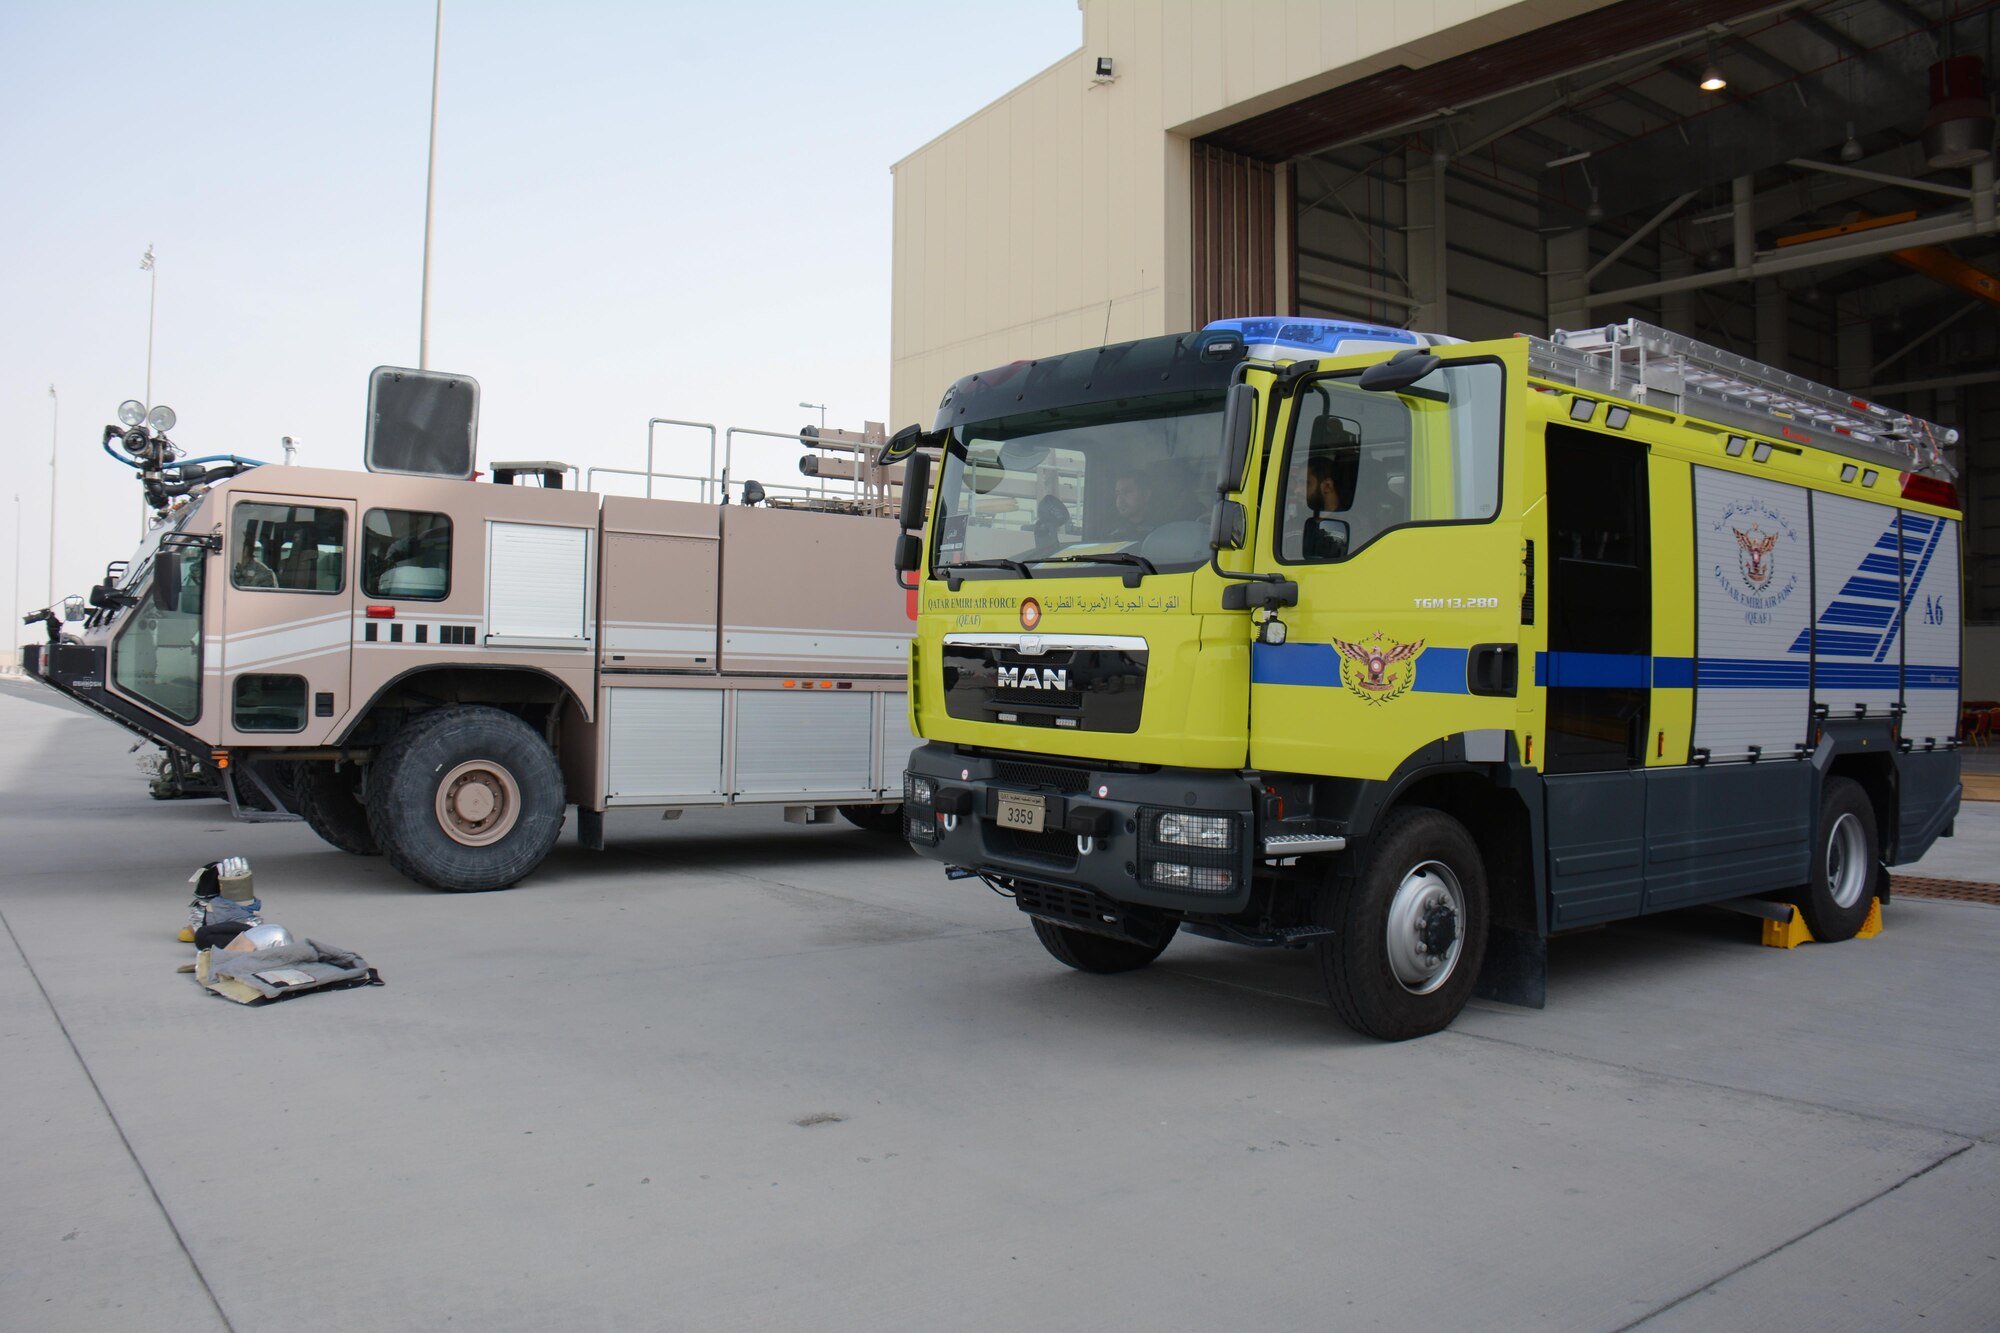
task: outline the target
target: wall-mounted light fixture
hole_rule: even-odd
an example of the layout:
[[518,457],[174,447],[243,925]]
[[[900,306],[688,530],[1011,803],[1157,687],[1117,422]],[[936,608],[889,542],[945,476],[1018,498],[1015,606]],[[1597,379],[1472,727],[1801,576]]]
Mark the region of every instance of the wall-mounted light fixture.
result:
[[1095,59],[1095,73],[1093,77],[1093,83],[1107,83],[1113,81],[1116,77],[1114,58],[1106,56],[1100,56]]

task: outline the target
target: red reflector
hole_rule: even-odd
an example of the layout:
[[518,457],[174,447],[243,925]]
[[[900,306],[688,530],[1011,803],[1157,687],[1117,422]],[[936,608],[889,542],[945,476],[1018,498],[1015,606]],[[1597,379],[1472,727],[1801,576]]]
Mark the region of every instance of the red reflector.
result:
[[1904,499],[1954,510],[1960,510],[1959,494],[1954,484],[1944,480],[1915,473],[1906,472],[1902,474],[1901,494]]
[[367,605],[366,610],[366,617],[376,619],[391,619],[395,617],[397,611],[393,606],[383,605]]

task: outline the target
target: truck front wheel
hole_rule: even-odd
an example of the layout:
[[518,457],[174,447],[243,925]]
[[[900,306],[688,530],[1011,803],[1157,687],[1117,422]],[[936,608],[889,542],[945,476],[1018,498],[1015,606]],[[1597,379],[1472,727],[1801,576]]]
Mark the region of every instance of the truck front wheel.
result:
[[1473,839],[1462,824],[1440,810],[1412,806],[1392,814],[1377,833],[1368,863],[1359,880],[1335,891],[1330,917],[1336,933],[1320,943],[1321,962],[1328,995],[1338,1016],[1354,1031],[1384,1040],[1403,1040],[1439,1031],[1450,1024],[1469,999],[1483,960],[1487,934],[1488,894],[1484,868]]
[[540,735],[522,719],[490,706],[455,706],[420,714],[392,736],[375,758],[369,784],[368,821],[372,833],[394,868],[422,885],[446,891],[474,891],[504,888],[517,882],[541,862],[560,833],[565,803],[563,779],[554,754]]
[[1157,944],[1142,944],[1067,927],[1036,917],[1031,919],[1035,933],[1050,955],[1067,966],[1090,973],[1109,974],[1135,970],[1147,966],[1162,953],[1177,931],[1178,923],[1169,921],[1162,929]]

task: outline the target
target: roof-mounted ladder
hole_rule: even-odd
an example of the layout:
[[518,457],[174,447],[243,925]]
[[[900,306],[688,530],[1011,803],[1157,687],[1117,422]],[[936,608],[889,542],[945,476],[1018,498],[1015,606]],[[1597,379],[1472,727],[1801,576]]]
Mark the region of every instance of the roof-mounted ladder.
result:
[[1623,323],[1576,331],[1557,330],[1550,339],[1529,337],[1531,370],[1536,376],[1574,387],[1902,469],[1950,477],[1954,472],[1943,456],[1943,448],[1957,441],[1959,432],[1635,319]]

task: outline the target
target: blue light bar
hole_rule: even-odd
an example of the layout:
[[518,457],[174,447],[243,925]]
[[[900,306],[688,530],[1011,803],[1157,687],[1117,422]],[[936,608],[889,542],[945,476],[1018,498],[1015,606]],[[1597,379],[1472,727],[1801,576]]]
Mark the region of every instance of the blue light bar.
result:
[[1211,321],[1203,330],[1234,330],[1242,334],[1251,357],[1281,360],[1330,357],[1375,351],[1392,350],[1429,345],[1434,339],[1401,328],[1349,321],[1296,317],[1255,317]]

